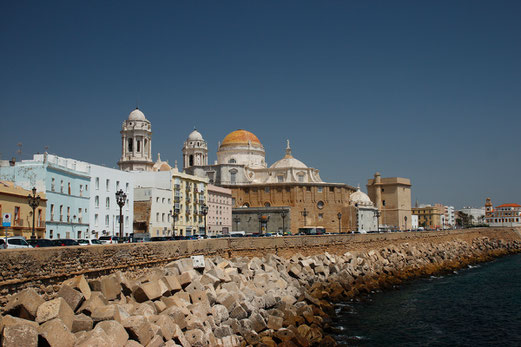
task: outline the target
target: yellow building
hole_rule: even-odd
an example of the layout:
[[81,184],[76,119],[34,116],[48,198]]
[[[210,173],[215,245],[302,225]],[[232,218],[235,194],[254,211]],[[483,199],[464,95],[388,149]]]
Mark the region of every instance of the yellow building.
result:
[[[5,236],[5,230],[7,229],[8,236],[23,236],[27,239],[31,239],[33,223],[33,211],[28,202],[28,195],[33,195],[31,191],[15,186],[13,182],[0,181],[0,215],[11,214],[11,227],[7,228],[2,228],[0,235]],[[38,239],[45,237],[45,226],[46,206],[47,200],[44,193],[36,193],[40,198],[40,204],[35,210],[35,233]]]
[[189,235],[204,234],[205,224],[205,217],[203,213],[203,206],[205,206],[208,200],[208,179],[199,177],[181,172],[178,172],[177,165],[171,170],[172,178],[172,187],[174,210],[174,221],[175,219],[174,235]]
[[430,229],[435,229],[442,228],[442,216],[444,213],[443,205],[434,205],[436,206],[428,205],[424,205],[424,206],[412,208],[412,214],[418,216],[418,226]]

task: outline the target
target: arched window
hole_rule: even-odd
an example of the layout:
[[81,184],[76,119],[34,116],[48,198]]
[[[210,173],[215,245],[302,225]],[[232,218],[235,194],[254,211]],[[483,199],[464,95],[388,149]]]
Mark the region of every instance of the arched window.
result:
[[141,150],[141,141],[139,140],[137,140],[137,152],[140,152]]
[[249,203],[245,203],[241,206],[244,208],[249,208],[250,207]]
[[233,159],[231,159],[227,162],[233,164],[236,163],[236,160],[232,158]]
[[134,139],[130,138],[128,140],[128,152],[133,152],[133,140]]
[[191,155],[189,157],[189,166],[193,166],[194,164],[194,157],[195,156]]
[[230,182],[231,184],[235,184],[236,182],[236,178],[237,172],[236,170],[232,170],[231,172],[230,170]]
[[271,207],[271,206],[270,202],[265,202],[264,205],[264,207]]

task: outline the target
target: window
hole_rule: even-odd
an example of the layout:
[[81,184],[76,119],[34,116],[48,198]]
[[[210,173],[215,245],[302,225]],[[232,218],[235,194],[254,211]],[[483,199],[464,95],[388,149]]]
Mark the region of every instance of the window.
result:
[[232,159],[229,160],[228,163],[232,164],[236,163],[236,160],[232,158]]
[[55,178],[52,178],[51,181],[51,191],[54,192],[55,190]]
[[85,191],[88,191],[88,185],[85,185]]
[[129,223],[129,218],[127,215],[125,218],[125,225],[128,225]]
[[270,192],[270,187],[265,187],[265,191],[266,193]]
[[126,183],[126,192],[128,192],[129,188],[129,183]]
[[98,208],[99,208],[99,196],[95,196],[95,207]]
[[323,220],[323,213],[319,213],[318,215],[318,219],[321,220]]
[[139,140],[137,140],[137,152],[139,153],[141,150],[141,141]]
[[106,190],[108,193],[110,185],[110,180],[108,179],[106,179]]
[[304,182],[304,175],[303,174],[299,174],[298,177],[298,182]]
[[162,213],[162,222],[165,222],[165,213]]
[[271,206],[270,202],[265,202],[264,205],[264,207],[271,207]]
[[324,205],[324,202],[323,201],[319,201],[317,204],[317,208],[322,209],[323,209]]
[[307,186],[306,189],[307,192],[311,192],[311,187],[309,186]]
[[116,191],[119,191],[119,187],[120,183],[119,181],[116,181]]
[[15,206],[14,209],[14,215],[13,217],[15,225],[18,225],[20,218],[20,208],[19,206]]
[[156,214],[156,222],[159,222],[159,215],[161,214],[157,213]]
[[329,187],[329,191],[332,192],[334,192],[334,187]]
[[50,239],[53,239],[53,230],[49,230],[49,235]]
[[63,180],[61,180],[60,185],[60,193],[63,193]]
[[108,226],[109,226],[110,222],[110,218],[109,215],[106,215],[105,218],[105,225]]
[[95,184],[96,191],[97,190],[99,190],[99,177],[96,177]]
[[106,199],[106,208],[110,208],[110,199],[108,196]]
[[53,221],[54,221],[54,204],[51,204],[50,216],[50,220]]
[[386,202],[384,199],[382,202],[383,207],[384,206],[386,206]]
[[67,207],[67,221],[69,224],[71,220],[70,217],[70,207]]
[[234,171],[230,172],[230,182],[231,184],[235,184],[236,182],[236,173],[237,172]]
[[277,179],[279,183],[285,182],[284,181],[284,176],[280,175],[276,177],[278,178]]
[[60,216],[59,221],[62,222],[63,220],[63,205],[60,205],[60,209],[59,210]]
[[317,191],[318,193],[322,193],[323,191],[323,189],[320,185],[318,188],[317,186]]
[[99,215],[97,214],[96,213],[94,217],[95,221],[95,225],[97,226],[99,222]]
[[83,185],[80,185],[80,197],[84,196],[83,195]]
[[69,181],[68,186],[68,195],[71,195],[71,184]]

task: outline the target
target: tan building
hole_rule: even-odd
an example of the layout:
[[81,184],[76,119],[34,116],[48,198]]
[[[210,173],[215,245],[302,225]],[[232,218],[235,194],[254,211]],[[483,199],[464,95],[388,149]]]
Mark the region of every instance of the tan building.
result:
[[216,186],[208,184],[208,200],[207,204],[208,206],[207,223],[208,235],[225,234],[232,230],[232,197],[231,190],[226,188]]
[[[273,183],[269,184],[256,184],[245,186],[228,186],[232,191],[233,207],[252,208],[258,208],[289,207],[289,216],[285,218],[286,224],[284,229],[294,234],[298,233],[300,228],[320,227],[325,228],[327,232],[349,232],[356,229],[356,211],[350,207],[350,196],[356,189],[345,184],[327,183],[314,184],[310,183]],[[278,232],[282,226],[282,221],[276,223],[272,222],[267,223],[267,232]],[[340,222],[340,228],[338,214],[341,213]]]
[[419,207],[412,208],[412,214],[417,215],[418,217],[418,226],[430,229],[438,229],[443,228],[442,216],[444,216],[445,210],[444,206],[440,204],[433,205],[423,205]]
[[379,222],[381,228],[405,230],[411,229],[411,184],[409,179],[400,177],[382,178],[377,171],[373,179],[368,179],[367,189],[369,197],[375,204],[380,213]]
[[[0,217],[7,213],[11,214],[11,227],[7,228],[7,232],[8,236],[23,236],[27,239],[31,239],[33,223],[32,209],[28,203],[28,195],[33,195],[31,191],[15,186],[13,182],[4,181],[0,181]],[[46,228],[45,221],[47,200],[44,193],[37,193],[37,196],[40,196],[40,203],[35,212],[35,233],[38,238],[44,238]],[[5,235],[5,228],[2,229],[1,235]]]

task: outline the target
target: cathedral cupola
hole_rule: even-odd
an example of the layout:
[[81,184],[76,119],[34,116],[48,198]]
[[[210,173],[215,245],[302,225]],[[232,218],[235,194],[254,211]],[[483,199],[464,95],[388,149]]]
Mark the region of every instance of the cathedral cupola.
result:
[[187,139],[184,143],[183,150],[183,169],[185,169],[196,166],[204,166],[208,165],[208,152],[207,143],[199,132],[195,128],[189,135]]
[[151,149],[151,123],[145,116],[143,112],[137,108],[131,112],[128,117],[123,123],[121,132],[122,144],[122,155],[118,164],[121,170],[126,171],[150,171],[154,164],[152,160]]

